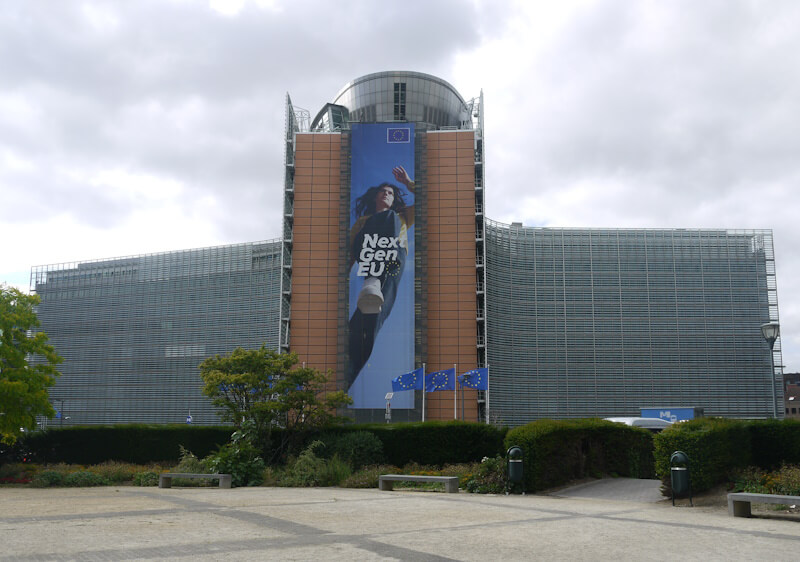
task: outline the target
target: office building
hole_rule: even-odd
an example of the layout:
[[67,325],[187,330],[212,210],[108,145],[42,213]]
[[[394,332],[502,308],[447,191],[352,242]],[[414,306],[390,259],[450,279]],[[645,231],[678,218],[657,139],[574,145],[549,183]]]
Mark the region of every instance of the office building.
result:
[[[356,421],[384,421],[389,401],[392,421],[457,418],[519,425],[535,419],[637,415],[640,407],[698,407],[710,415],[750,418],[784,416],[779,339],[774,348],[774,371],[759,325],[779,319],[772,238],[769,230],[597,229],[538,228],[501,224],[485,218],[483,95],[466,100],[445,80],[415,72],[380,72],[352,80],[316,114],[296,107],[287,95],[282,237],[278,241],[33,269],[32,288],[44,298],[40,310],[43,327],[66,360],[52,396],[75,404],[83,423],[182,420],[190,405],[196,423],[212,423],[212,411],[199,392],[198,362],[208,355],[264,344],[295,352],[306,365],[334,373],[329,389],[346,389],[355,401],[349,412]],[[423,366],[426,372],[490,368],[490,389],[391,392],[393,378]],[[79,337],[75,330],[101,333],[100,345]],[[159,261],[166,278],[146,272]],[[96,399],[79,401],[90,389]]]
[[217,424],[220,417],[202,392],[198,365],[205,357],[228,353],[237,347],[257,348],[264,344],[275,350],[278,344],[280,272],[280,241],[271,241],[36,267],[32,268],[31,287],[42,298],[37,310],[41,326],[64,361],[58,368],[62,374],[49,394],[59,417],[46,423],[60,425],[128,423],[185,423],[190,415],[193,423]]

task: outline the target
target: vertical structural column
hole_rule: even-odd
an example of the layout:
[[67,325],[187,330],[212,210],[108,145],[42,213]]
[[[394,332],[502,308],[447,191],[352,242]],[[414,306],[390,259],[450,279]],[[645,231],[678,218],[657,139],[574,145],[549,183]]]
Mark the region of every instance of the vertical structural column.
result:
[[[475,131],[432,131],[427,134],[428,183],[427,187],[427,288],[428,326],[427,371],[451,368],[456,363],[459,373],[477,367],[476,350],[477,346],[476,259]],[[453,390],[427,394],[427,419],[453,419]],[[473,421],[478,419],[476,391],[467,389],[464,393],[464,418]],[[462,416],[461,393],[458,394],[458,417]]]
[[[323,372],[330,370],[337,373],[338,361],[340,290],[344,282],[340,274],[341,220],[340,216],[341,180],[341,133],[298,133],[295,137],[294,224],[292,240],[291,350],[297,353],[300,361]],[[330,382],[330,391],[336,388],[336,379]]]

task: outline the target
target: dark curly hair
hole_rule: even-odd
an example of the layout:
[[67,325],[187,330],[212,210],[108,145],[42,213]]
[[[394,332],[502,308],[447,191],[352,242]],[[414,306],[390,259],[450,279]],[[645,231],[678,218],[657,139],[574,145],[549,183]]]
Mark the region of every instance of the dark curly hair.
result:
[[391,187],[394,194],[394,200],[391,209],[398,213],[402,212],[406,209],[407,205],[404,199],[402,190],[393,184],[385,182],[377,186],[370,187],[363,195],[357,198],[355,203],[354,212],[356,218],[369,215],[375,214],[376,210],[376,198],[380,190],[386,187]]

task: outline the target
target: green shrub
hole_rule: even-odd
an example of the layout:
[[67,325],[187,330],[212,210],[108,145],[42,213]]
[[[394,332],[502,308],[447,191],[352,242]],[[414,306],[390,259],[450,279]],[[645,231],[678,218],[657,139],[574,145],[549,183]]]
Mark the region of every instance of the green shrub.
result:
[[800,466],[794,465],[793,466],[783,465],[776,475],[776,488],[776,494],[800,496]]
[[69,474],[64,477],[63,484],[70,487],[82,487],[105,486],[112,484],[108,479],[92,472],[83,470],[83,471],[74,472]]
[[134,475],[133,480],[133,484],[136,486],[148,487],[151,486],[157,486],[159,482],[159,474],[155,472],[149,471],[144,472],[140,472]]
[[800,495],[800,466],[794,465],[785,465],[775,471],[770,471],[754,466],[746,467],[735,472],[733,491],[740,492],[786,495]]
[[207,465],[211,472],[231,474],[233,487],[245,486],[258,486],[262,482],[265,464],[260,456],[260,452],[253,443],[253,435],[254,429],[252,423],[245,422],[242,429],[235,431],[231,437],[231,442],[220,447],[218,451],[205,459]]
[[325,447],[324,442],[316,440],[312,442],[306,449],[302,451],[296,460],[288,465],[286,471],[284,478],[281,483],[283,485],[304,487],[321,485],[323,477],[326,461],[314,452]]
[[[386,462],[395,466],[402,466],[412,461],[424,464],[441,466],[450,463],[461,463],[478,462],[485,456],[494,456],[503,452],[503,441],[507,428],[478,423],[458,421],[431,421],[423,423],[367,424],[325,429],[324,433],[309,433],[303,441],[304,447],[313,440],[320,440],[332,446],[331,436],[368,431],[381,441],[383,450],[382,460],[368,460],[358,461],[364,466],[372,462]],[[319,454],[332,455],[334,451],[326,450]]]
[[105,478],[114,483],[128,482],[132,480],[137,471],[137,467],[129,463],[125,463],[114,461],[107,461],[98,465],[94,465],[88,468],[89,471]]
[[284,477],[285,470],[282,468],[270,466],[266,466],[262,473],[261,481],[262,480],[261,486],[279,486],[281,481]]
[[53,470],[45,470],[35,474],[31,482],[31,486],[39,488],[58,486],[64,485],[65,477],[61,472]]
[[319,454],[327,459],[337,455],[343,461],[349,464],[353,470],[357,470],[364,466],[383,463],[383,444],[374,433],[367,431],[352,431],[335,434],[325,434],[321,440],[325,445],[324,450]]
[[11,483],[15,484],[30,483],[37,470],[37,467],[28,463],[8,463],[6,464],[0,465],[0,483]]
[[378,477],[383,474],[401,473],[401,469],[392,465],[376,465],[364,467],[353,473],[338,485],[347,488],[378,488]]
[[576,419],[572,420],[541,420],[510,430],[505,439],[506,448],[516,445],[523,449],[523,477],[527,491],[536,491],[553,487],[588,476],[597,477],[608,474],[638,478],[651,478],[653,473],[653,437],[649,431],[598,419]]
[[63,462],[86,465],[103,463],[110,460],[140,464],[165,461],[172,462],[178,459],[180,444],[202,457],[206,456],[218,446],[228,441],[233,431],[232,427],[214,427],[185,425],[127,424],[110,426],[79,426],[64,428],[50,428],[45,431],[27,433],[20,445],[29,451],[29,456],[33,462],[48,464]]
[[457,421],[441,422],[434,422],[401,424],[385,424],[370,428],[383,443],[386,460],[391,464],[402,466],[412,461],[429,465],[441,465],[451,463],[479,462],[484,456],[494,456],[503,452],[503,439],[508,429],[485,424]]
[[12,477],[16,477],[22,474],[25,465],[21,463],[9,463],[0,465],[0,478]]
[[751,443],[748,423],[738,420],[718,418],[700,418],[676,424],[656,435],[654,439],[654,452],[656,473],[663,483],[663,494],[670,495],[670,458],[673,452],[682,450],[688,457],[692,492],[698,493],[730,480],[736,470],[752,464]]
[[[203,474],[214,472],[209,468],[209,462],[205,459],[200,459],[190,451],[182,446],[179,446],[180,456],[180,461],[170,472],[180,473]],[[215,482],[211,479],[173,478],[172,483],[174,486],[187,487],[194,487],[211,486]]]
[[349,463],[341,459],[338,455],[334,455],[331,459],[326,460],[323,470],[319,485],[322,486],[338,486],[352,474],[352,470]]
[[460,483],[460,487],[472,493],[489,493],[496,494],[503,493],[505,489],[506,473],[506,462],[504,458],[497,456],[495,457],[485,457],[481,463],[477,463],[471,466],[471,471],[464,475]]
[[753,464],[768,470],[776,470],[784,464],[800,464],[800,420],[793,419],[771,420],[755,420],[746,423],[750,436],[752,460]]

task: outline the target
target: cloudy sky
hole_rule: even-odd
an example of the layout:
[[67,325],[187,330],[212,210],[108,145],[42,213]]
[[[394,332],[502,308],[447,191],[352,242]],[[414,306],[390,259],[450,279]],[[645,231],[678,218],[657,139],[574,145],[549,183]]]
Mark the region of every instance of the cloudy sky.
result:
[[3,0],[0,17],[0,280],[28,289],[30,266],[268,239],[280,236],[285,95],[313,114],[351,79],[381,70],[415,70],[443,77],[467,98],[485,94],[487,216],[501,222],[521,221],[529,226],[606,227],[773,228],[786,372],[800,371],[800,257],[797,190],[800,174],[800,4],[792,0],[603,0],[595,1],[403,0],[346,0],[198,1],[187,0],[87,1]]

